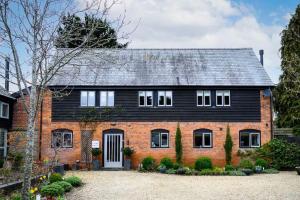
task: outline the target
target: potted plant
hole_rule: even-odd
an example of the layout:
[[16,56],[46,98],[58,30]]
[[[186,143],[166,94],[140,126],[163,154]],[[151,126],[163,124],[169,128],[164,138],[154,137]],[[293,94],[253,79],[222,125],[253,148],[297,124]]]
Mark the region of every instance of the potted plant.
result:
[[298,175],[300,175],[300,166],[294,168],[296,169]]
[[100,149],[98,148],[93,148],[92,150],[92,154],[93,158],[92,163],[93,170],[99,170],[100,168],[100,163],[98,158],[101,153],[102,153]]
[[131,168],[131,157],[134,152],[134,150],[130,147],[126,147],[123,149],[124,157],[125,155],[124,164],[124,169],[126,170],[130,170]]

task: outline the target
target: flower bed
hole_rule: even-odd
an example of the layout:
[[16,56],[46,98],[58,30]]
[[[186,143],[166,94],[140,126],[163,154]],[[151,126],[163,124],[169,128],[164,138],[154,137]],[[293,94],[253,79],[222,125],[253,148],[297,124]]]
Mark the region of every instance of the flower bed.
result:
[[[255,165],[249,160],[242,160],[239,166],[226,165],[224,168],[214,167],[212,164],[211,159],[207,157],[203,157],[196,160],[195,165],[191,167],[184,166],[177,163],[172,163],[171,158],[163,158],[157,167],[155,160],[151,156],[147,156],[142,162],[138,170],[141,172],[157,172],[165,174],[189,175],[200,176],[244,176],[251,175],[255,173],[260,174],[272,174],[279,173],[279,171],[275,169],[267,169],[259,165]],[[267,166],[265,162],[261,159],[255,164],[261,164]]]

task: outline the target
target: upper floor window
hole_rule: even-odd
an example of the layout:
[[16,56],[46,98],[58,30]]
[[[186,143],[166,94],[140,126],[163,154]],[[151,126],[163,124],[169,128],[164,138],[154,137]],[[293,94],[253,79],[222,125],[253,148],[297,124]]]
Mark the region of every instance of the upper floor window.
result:
[[158,91],[158,106],[172,106],[172,91]]
[[54,148],[71,148],[73,145],[73,132],[71,130],[65,129],[59,129],[52,131],[52,143],[51,147]]
[[153,92],[151,91],[139,91],[139,106],[143,107],[146,106],[153,106]]
[[100,106],[103,107],[113,107],[114,105],[114,91],[100,91]]
[[95,106],[95,91],[81,91],[81,104],[79,105],[84,106]]
[[169,147],[169,131],[161,129],[157,129],[159,130],[153,130],[151,133],[151,147],[154,148],[165,148]]
[[230,90],[217,90],[216,93],[216,105],[219,106],[230,106]]
[[9,118],[9,104],[8,103],[0,102],[0,117],[3,118]]
[[197,92],[197,106],[210,106],[211,104],[211,92],[208,90],[200,90],[198,91]]
[[241,148],[245,148],[260,147],[260,131],[258,130],[244,130],[240,131],[240,146]]
[[212,131],[207,129],[197,129],[199,130],[195,130],[193,136],[193,143],[195,148],[207,148],[212,147]]

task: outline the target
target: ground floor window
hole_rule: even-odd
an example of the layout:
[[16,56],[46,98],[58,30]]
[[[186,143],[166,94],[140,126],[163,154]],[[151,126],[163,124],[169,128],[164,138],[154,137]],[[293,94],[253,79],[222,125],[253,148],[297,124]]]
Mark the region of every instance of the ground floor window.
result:
[[194,148],[211,148],[212,146],[212,131],[207,129],[197,129],[199,130],[195,130],[193,134],[193,140]]
[[165,148],[169,147],[169,131],[161,129],[156,129],[158,130],[153,130],[151,133],[151,147],[154,148]]
[[72,148],[73,144],[73,132],[71,130],[65,129],[59,129],[52,131],[52,142],[51,144],[52,148]]
[[6,157],[7,153],[7,130],[5,129],[0,129],[0,159],[4,159]]
[[258,130],[244,130],[240,131],[240,146],[241,148],[245,148],[260,147],[260,131]]

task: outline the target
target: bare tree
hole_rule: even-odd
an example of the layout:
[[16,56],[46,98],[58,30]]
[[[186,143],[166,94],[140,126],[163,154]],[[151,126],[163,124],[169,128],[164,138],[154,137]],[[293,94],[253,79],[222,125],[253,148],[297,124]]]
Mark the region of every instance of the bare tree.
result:
[[[129,33],[121,33],[121,28],[126,25],[124,19],[126,18],[124,13],[112,20],[108,20],[110,11],[114,5],[118,4],[118,0],[89,0],[85,7],[81,8],[78,7],[78,2],[74,0],[46,0],[42,1],[34,0],[0,0],[0,46],[4,53],[0,54],[0,58],[6,57],[8,53],[12,57],[11,62],[13,69],[11,73],[12,80],[9,81],[17,86],[25,109],[28,115],[28,124],[26,134],[27,140],[23,183],[22,196],[25,200],[29,199],[28,191],[30,190],[32,169],[35,127],[35,123],[39,108],[48,84],[55,75],[67,64],[75,57],[81,54],[88,49],[87,45],[94,30],[93,26],[81,44],[76,48],[57,52],[55,48],[55,40],[57,36],[57,31],[61,24],[61,19],[67,13],[79,15],[87,12],[92,15],[107,21],[111,21],[117,32],[119,38],[127,39]],[[24,91],[29,95],[30,102],[28,106],[25,100]],[[66,37],[71,38],[75,38],[71,31]],[[108,42],[103,39],[103,43]]]

